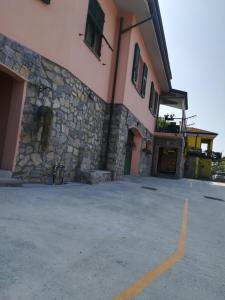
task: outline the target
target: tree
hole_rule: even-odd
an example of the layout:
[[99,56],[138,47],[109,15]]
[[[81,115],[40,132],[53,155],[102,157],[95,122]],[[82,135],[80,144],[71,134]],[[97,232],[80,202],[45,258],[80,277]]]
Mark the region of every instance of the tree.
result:
[[219,171],[221,172],[225,172],[225,157],[223,157],[222,160],[219,161],[215,163],[214,162],[212,168],[213,172],[214,173],[215,173]]

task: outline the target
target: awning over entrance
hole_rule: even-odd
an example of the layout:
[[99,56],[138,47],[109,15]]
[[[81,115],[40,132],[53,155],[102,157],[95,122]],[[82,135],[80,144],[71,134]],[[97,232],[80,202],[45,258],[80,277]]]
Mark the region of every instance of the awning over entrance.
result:
[[160,98],[160,104],[179,109],[183,110],[187,110],[188,108],[188,96],[187,92],[182,91],[173,89],[171,89],[169,93],[165,94],[162,94]]

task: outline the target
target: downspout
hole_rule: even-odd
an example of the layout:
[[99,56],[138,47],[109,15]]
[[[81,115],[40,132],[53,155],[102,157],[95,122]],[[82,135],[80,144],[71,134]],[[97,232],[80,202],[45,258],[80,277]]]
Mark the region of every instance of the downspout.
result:
[[115,97],[117,80],[119,65],[120,51],[121,47],[122,31],[124,19],[120,17],[119,31],[117,45],[116,56],[115,69],[114,73],[113,84],[112,95],[110,105],[109,120],[107,136],[106,145],[106,152],[104,166],[105,170],[107,170],[108,157],[110,145],[110,139],[112,128],[112,119],[114,111]]

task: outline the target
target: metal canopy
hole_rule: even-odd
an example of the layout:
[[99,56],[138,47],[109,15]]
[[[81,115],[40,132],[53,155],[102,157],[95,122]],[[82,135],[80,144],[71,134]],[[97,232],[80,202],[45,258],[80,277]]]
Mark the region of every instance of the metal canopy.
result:
[[188,108],[188,96],[186,92],[177,90],[171,89],[169,93],[165,94],[162,94],[160,98],[160,104],[163,105],[179,109],[183,110],[187,110]]

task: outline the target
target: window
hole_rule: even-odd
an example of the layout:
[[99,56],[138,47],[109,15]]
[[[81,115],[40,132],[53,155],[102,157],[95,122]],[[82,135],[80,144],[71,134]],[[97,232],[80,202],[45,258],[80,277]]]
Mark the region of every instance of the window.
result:
[[140,58],[140,59],[138,71],[138,80],[136,86],[137,91],[140,93],[142,87],[142,83],[143,71],[144,63],[141,57]]
[[153,81],[151,84],[150,98],[149,101],[149,109],[152,113],[153,109],[155,100],[155,89]]
[[153,114],[156,116],[158,110],[159,100],[159,95],[156,91],[155,96],[155,98],[153,110]]
[[51,1],[52,0],[42,0],[43,3],[44,1],[44,3],[49,5]]
[[136,42],[135,46],[134,57],[133,66],[132,77],[132,81],[140,95],[144,98],[146,93],[147,80],[148,74],[148,68],[146,64],[144,63],[142,58],[140,54],[140,49],[138,44]]
[[135,47],[134,57],[133,68],[132,77],[132,81],[136,87],[138,80],[138,75],[140,60],[140,49],[138,44],[136,42]]
[[100,6],[97,0],[89,0],[89,4],[87,20],[86,27],[85,37],[85,41],[87,44],[95,54],[99,57],[101,56],[101,51],[102,41],[103,31],[105,20],[105,15]]
[[143,69],[142,84],[141,89],[141,93],[142,97],[145,97],[146,91],[147,80],[148,74],[148,68],[146,64],[144,64]]

